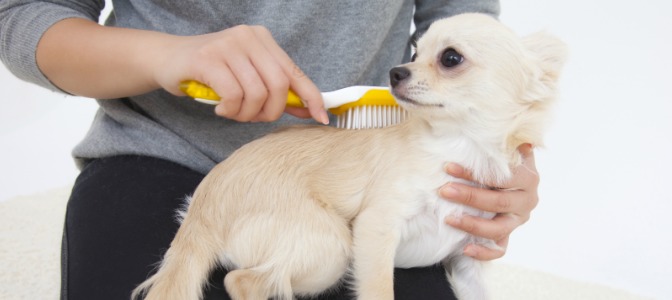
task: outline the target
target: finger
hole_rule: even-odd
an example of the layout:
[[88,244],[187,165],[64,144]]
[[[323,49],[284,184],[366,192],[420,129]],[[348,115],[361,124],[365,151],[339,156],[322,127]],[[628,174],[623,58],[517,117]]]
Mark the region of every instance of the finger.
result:
[[279,119],[282,115],[285,110],[286,105],[287,101],[287,96],[289,88],[289,83],[283,87],[282,83],[271,83],[265,81],[268,91],[268,96],[266,101],[259,115],[260,120],[266,122],[274,121]]
[[528,167],[530,167],[536,170],[536,166],[534,160],[534,151],[533,145],[529,144],[530,143],[526,143],[521,145],[518,147],[518,151],[521,153],[524,163],[528,159],[532,161],[528,162],[527,163]]
[[492,219],[476,217],[468,215],[458,216],[448,216],[445,220],[446,224],[475,236],[481,237],[492,240],[497,241],[501,240],[507,237],[518,227],[523,223],[520,218],[511,214],[499,214]]
[[520,215],[528,213],[536,206],[536,201],[530,197],[529,193],[525,191],[508,191],[483,189],[462,184],[456,183],[448,183],[439,190],[440,196],[452,202],[459,203],[485,211],[497,213],[512,213]]
[[324,106],[322,96],[319,89],[294,62],[285,51],[279,47],[267,29],[261,27],[255,28],[262,39],[266,47],[273,55],[279,63],[283,70],[289,80],[289,86],[302,100],[306,105],[312,117],[317,121],[324,124],[329,124],[329,119]]
[[297,65],[293,65],[290,77],[290,87],[302,100],[306,106],[311,116],[317,121],[325,125],[329,124],[329,118],[325,109],[321,93],[319,89],[303,72]]
[[215,108],[215,113],[219,116],[228,118],[232,118],[236,116],[240,110],[242,98],[244,94],[243,89],[227,65],[222,63],[223,64],[216,64],[211,67],[209,72],[203,75],[203,78],[197,78],[197,80],[211,87],[220,97],[220,103]]
[[510,181],[503,186],[503,188],[515,188],[528,190],[532,189],[536,189],[539,183],[539,175],[537,171],[534,153],[530,144],[522,144],[519,148],[523,161],[523,163],[512,170],[513,175]]
[[[499,186],[494,182],[479,182],[488,186],[495,186],[502,189],[526,189],[530,187],[537,187],[539,180],[539,176],[536,167],[533,148],[531,144],[523,144],[517,148],[522,156],[523,162],[524,163],[512,170],[512,176],[511,180]],[[455,177],[467,180],[467,181],[478,182],[474,178],[472,172],[455,163],[452,162],[445,165],[444,169],[447,173]]]
[[227,62],[242,87],[244,96],[243,96],[240,110],[234,119],[241,122],[246,122],[251,120],[258,115],[264,105],[268,96],[268,92],[265,85],[258,72],[258,71],[249,59],[249,58],[243,55],[237,56],[233,55]]
[[269,32],[263,27],[255,26],[251,28],[257,41],[256,45],[262,45],[263,47],[256,46],[249,51],[254,54],[250,56],[251,61],[264,83],[267,93],[266,99],[261,110],[254,120],[267,122],[276,120],[281,117],[287,103],[287,96],[289,89],[289,81],[281,65],[271,52],[276,50],[266,48],[266,44],[276,44]]
[[462,167],[461,165],[452,162],[445,165],[444,170],[451,175],[458,178],[464,179],[471,182],[475,181],[473,178],[472,173],[468,170]]
[[472,257],[478,260],[485,261],[497,259],[503,257],[505,254],[508,246],[509,236],[501,240],[496,243],[501,248],[497,249],[490,248],[482,245],[476,244],[470,244],[465,247],[463,251],[464,255]]
[[254,66],[257,70],[263,81],[268,94],[261,111],[257,117],[258,120],[263,121],[275,121],[281,116],[286,106],[288,93],[290,84],[282,68],[270,53],[266,49],[262,55],[256,55],[251,58]]
[[306,108],[289,107],[285,107],[285,113],[286,113],[299,118],[311,118],[310,111]]

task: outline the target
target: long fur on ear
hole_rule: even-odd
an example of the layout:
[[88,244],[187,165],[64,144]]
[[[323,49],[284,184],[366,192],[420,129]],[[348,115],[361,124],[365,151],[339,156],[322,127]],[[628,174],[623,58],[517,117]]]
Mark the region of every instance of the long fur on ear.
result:
[[560,74],[568,55],[568,50],[566,44],[553,35],[546,32],[537,32],[522,38],[522,43],[527,50],[533,63],[529,65],[534,67],[533,72],[527,93],[524,95],[524,99],[532,102],[541,101],[546,102],[555,96],[556,84]]
[[530,105],[527,113],[517,119],[513,128],[513,132],[507,141],[507,150],[512,156],[513,165],[521,164],[520,155],[516,150],[521,144],[528,143],[536,147],[543,146],[543,135],[545,124],[549,122],[550,112],[556,96],[556,87],[560,74],[568,55],[568,50],[566,44],[553,35],[545,32],[537,32],[522,38],[522,42],[529,55],[527,66],[530,73],[527,87],[521,98]]

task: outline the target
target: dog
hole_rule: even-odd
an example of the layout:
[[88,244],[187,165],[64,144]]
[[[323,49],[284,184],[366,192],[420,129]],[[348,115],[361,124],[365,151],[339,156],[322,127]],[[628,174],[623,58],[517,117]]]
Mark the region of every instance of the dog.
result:
[[494,242],[473,236],[444,224],[444,217],[466,214],[490,218],[495,214],[440,199],[437,189],[445,183],[459,180],[446,174],[442,167],[448,162],[456,162],[471,170],[475,181],[502,184],[511,177],[511,169],[523,163],[517,146],[527,143],[541,146],[543,131],[555,98],[558,77],[566,55],[565,44],[548,33],[537,33],[521,38],[494,18],[480,14],[462,14],[435,22],[419,40],[413,61],[390,70],[391,90],[397,101],[411,116],[401,124],[380,129],[345,130],[322,126],[294,127],[275,132],[242,147],[214,168],[199,185],[189,203],[180,227],[157,272],[134,290],[133,298],[143,295],[150,300],[200,300],[210,271],[219,264],[230,270],[223,281],[231,299],[292,299],[296,296],[315,296],[341,283],[346,274],[358,299],[393,299],[393,271],[395,267],[405,268],[444,264],[447,276],[459,300],[488,299],[479,261],[461,254],[465,244],[474,242],[497,248]]

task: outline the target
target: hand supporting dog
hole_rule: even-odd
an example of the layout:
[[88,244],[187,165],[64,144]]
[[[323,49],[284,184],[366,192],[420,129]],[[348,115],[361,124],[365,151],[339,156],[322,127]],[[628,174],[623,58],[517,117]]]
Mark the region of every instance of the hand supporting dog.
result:
[[[470,244],[465,247],[463,253],[468,256],[481,260],[492,260],[502,257],[506,251],[510,235],[515,229],[529,220],[531,212],[536,206],[539,200],[537,192],[539,181],[539,176],[536,169],[534,154],[531,144],[524,144],[519,147],[524,163],[513,170],[513,176],[510,181],[495,190],[475,187],[458,183],[449,183],[440,188],[440,194],[444,199],[483,210],[498,213],[493,219],[482,218],[468,215],[464,215],[460,217],[450,216],[446,219],[446,223],[471,234],[493,240],[502,249],[494,249],[475,244]],[[469,171],[454,163],[446,165],[446,172],[455,177],[470,181],[474,180]],[[491,183],[480,183],[489,187]]]

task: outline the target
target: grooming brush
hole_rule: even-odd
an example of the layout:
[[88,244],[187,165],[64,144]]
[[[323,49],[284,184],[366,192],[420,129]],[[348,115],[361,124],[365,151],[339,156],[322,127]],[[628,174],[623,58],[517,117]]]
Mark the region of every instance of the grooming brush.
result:
[[[334,91],[322,93],[325,107],[333,114],[337,116],[336,128],[355,129],[361,129],[380,128],[401,123],[409,116],[406,111],[399,107],[394,98],[386,87],[368,86],[351,86]],[[215,105],[219,103],[220,97],[208,86],[196,81],[183,81],[179,87],[182,91],[197,101],[208,104]],[[300,98],[290,90],[287,99],[287,106],[294,107],[306,107]]]

